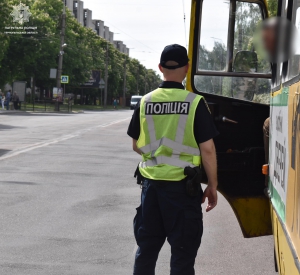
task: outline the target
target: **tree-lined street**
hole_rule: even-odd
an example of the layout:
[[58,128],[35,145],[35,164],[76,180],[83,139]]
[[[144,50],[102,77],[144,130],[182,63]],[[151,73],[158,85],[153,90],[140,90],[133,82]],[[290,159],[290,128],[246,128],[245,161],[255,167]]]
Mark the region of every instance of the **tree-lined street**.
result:
[[[101,73],[101,78],[105,79],[107,73],[107,105],[111,104],[111,99],[123,97],[123,91],[128,99],[131,94],[143,94],[155,87],[160,80],[160,76],[154,70],[148,69],[136,59],[130,57],[116,49],[114,45],[100,36],[90,28],[86,28],[79,23],[70,10],[66,9],[64,43],[61,45],[63,2],[59,0],[38,1],[24,0],[23,4],[29,7],[32,14],[28,23],[25,23],[24,28],[33,28],[33,32],[22,34],[10,27],[23,26],[14,24],[10,15],[13,6],[18,5],[19,1],[11,0],[7,1],[0,1],[0,38],[2,42],[0,52],[0,88],[4,93],[4,84],[11,84],[15,81],[27,81],[27,88],[37,89],[41,92],[38,98],[52,98],[52,89],[57,86],[56,80],[49,77],[51,68],[58,69],[59,57],[63,57],[62,74],[69,76],[70,81],[66,87],[67,92],[91,98],[99,97],[99,87],[89,87],[82,92],[81,85],[89,81],[93,69]],[[94,104],[95,100],[85,100],[85,104]],[[32,96],[28,96],[27,101],[32,100]]]
[[[132,274],[133,257],[136,247],[133,235],[132,222],[136,208],[139,204],[140,187],[135,184],[133,174],[140,157],[132,151],[130,138],[126,134],[132,111],[113,111],[111,112],[89,112],[73,115],[51,114],[29,114],[1,115],[0,134],[1,200],[0,223],[0,273],[4,275],[84,275],[125,275]],[[273,241],[271,236],[252,239],[244,239],[232,210],[221,194],[218,207],[208,214],[204,213],[204,234],[201,247],[198,254],[196,265],[196,274],[213,275],[274,275],[273,258]],[[157,266],[157,275],[168,274],[170,253],[167,241],[161,253]]]

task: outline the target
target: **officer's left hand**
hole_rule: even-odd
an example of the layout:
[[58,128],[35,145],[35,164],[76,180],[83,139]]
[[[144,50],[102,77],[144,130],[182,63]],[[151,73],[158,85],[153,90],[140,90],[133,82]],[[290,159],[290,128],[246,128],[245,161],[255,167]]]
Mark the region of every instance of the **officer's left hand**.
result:
[[204,192],[202,200],[202,205],[205,201],[207,197],[208,199],[208,204],[206,208],[206,212],[208,212],[212,210],[217,204],[217,189],[215,187],[207,186],[207,187]]

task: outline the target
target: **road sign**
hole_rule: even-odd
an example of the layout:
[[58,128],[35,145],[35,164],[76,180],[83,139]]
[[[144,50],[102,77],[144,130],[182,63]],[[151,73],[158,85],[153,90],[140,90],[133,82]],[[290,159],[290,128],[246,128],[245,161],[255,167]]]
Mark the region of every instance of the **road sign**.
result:
[[57,69],[50,69],[50,78],[52,79],[56,79],[57,75]]
[[102,78],[99,83],[99,88],[102,89],[105,87],[105,82]]
[[68,84],[69,82],[69,76],[65,75],[62,75],[61,78],[61,83],[64,84]]
[[17,81],[13,83],[13,88],[12,90],[17,93],[18,97],[19,95],[19,100],[20,102],[24,102],[25,100],[26,86],[26,82],[21,81]]
[[88,88],[98,88],[100,84],[101,75],[101,71],[97,70],[92,70],[90,76],[90,77],[86,82],[81,85],[81,87]]

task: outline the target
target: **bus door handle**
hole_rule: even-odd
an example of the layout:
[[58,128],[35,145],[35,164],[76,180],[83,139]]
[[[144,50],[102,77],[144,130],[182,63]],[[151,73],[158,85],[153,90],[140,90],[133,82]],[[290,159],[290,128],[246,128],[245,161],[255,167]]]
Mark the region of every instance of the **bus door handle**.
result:
[[238,124],[238,122],[227,118],[228,117],[223,116],[222,119],[223,122],[226,123]]

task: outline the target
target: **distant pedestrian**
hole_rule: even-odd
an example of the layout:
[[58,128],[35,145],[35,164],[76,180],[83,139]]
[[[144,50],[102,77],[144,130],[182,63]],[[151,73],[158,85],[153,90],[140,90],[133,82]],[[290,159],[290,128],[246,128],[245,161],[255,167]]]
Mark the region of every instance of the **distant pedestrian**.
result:
[[19,102],[19,97],[15,91],[12,98],[12,99],[15,111],[16,110],[18,110]]
[[2,106],[2,110],[4,110],[5,99],[5,95],[2,93],[0,94],[2,95],[1,102]]
[[8,111],[9,109],[9,104],[11,100],[12,94],[10,89],[6,94],[6,105]]
[[113,101],[113,106],[115,110],[117,107],[117,100],[115,98]]
[[9,90],[6,95],[6,105],[8,111],[9,109],[9,104],[11,100],[11,90]]

